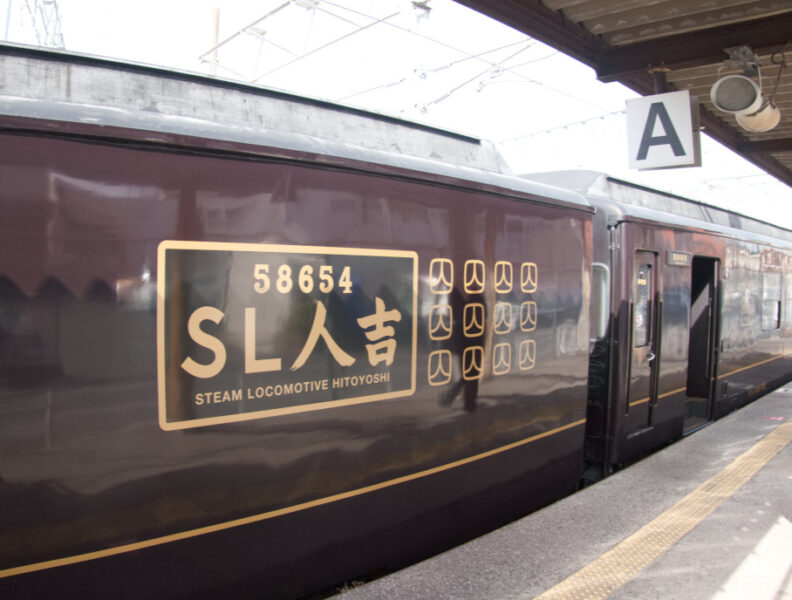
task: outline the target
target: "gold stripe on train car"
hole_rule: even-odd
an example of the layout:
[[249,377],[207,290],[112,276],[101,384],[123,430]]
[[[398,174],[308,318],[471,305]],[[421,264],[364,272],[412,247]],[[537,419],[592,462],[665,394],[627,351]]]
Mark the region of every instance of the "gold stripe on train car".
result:
[[[719,380],[749,369],[771,362],[775,360],[792,356],[792,354],[779,354],[772,357],[747,366],[736,369],[724,374],[719,375],[717,378]],[[685,391],[687,386],[659,394],[657,398],[659,400],[672,395]],[[631,407],[645,403],[649,401],[651,397],[646,397],[630,403],[628,407]]]
[[585,418],[570,423],[488,451],[442,465],[372,485],[279,509],[216,524],[101,550],[9,568],[0,571],[0,578],[8,577],[97,559],[139,550],[172,542],[191,538],[254,523],[351,498],[411,481],[469,464],[508,451],[585,424]]

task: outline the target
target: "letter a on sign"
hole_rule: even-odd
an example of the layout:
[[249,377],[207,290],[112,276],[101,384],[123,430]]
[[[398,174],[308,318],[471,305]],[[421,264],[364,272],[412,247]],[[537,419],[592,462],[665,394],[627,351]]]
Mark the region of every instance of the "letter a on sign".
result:
[[695,130],[689,91],[682,91],[651,96],[627,101],[626,111],[628,131],[629,167],[640,169],[653,169],[688,166],[697,166],[701,165],[698,134]]

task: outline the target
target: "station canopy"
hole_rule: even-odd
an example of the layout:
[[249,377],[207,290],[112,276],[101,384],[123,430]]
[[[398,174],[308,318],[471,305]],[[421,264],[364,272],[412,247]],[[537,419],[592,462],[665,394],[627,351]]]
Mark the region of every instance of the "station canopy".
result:
[[[650,95],[660,91],[689,90],[700,102],[701,127],[704,132],[792,188],[792,0],[710,0],[704,3],[685,0],[501,0],[457,0],[462,4],[512,27],[592,67],[600,81],[621,83],[642,95]],[[778,125],[765,133],[752,133],[739,126],[734,116],[715,107],[710,96],[711,87],[721,78],[733,74],[746,74],[740,64],[732,61],[726,49],[747,46],[759,60],[763,96],[772,97],[782,116]]]

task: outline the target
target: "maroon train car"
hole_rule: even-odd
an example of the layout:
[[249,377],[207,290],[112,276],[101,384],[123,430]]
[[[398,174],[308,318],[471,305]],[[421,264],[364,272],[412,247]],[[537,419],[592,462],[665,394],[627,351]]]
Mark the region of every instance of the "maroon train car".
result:
[[739,214],[625,182],[598,173],[575,171],[532,176],[537,180],[580,191],[596,209],[594,225],[590,387],[586,429],[586,479],[597,479],[620,465],[703,426],[788,381],[792,375],[792,232]]
[[0,48],[0,510],[0,597],[171,597],[200,595],[298,597],[368,572],[395,568],[509,521],[574,490],[581,476],[586,418],[594,208],[579,194],[508,176],[495,150],[478,140],[348,108],[202,77],[5,45]]

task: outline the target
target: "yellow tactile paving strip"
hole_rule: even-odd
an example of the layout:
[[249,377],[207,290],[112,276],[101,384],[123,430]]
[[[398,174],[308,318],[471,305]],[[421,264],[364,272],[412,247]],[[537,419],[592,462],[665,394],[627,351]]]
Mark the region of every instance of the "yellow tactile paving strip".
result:
[[752,477],[777,454],[792,441],[792,418],[774,430],[715,476],[596,560],[537,597],[536,600],[593,600],[606,598],[620,587],[635,577],[702,521]]

